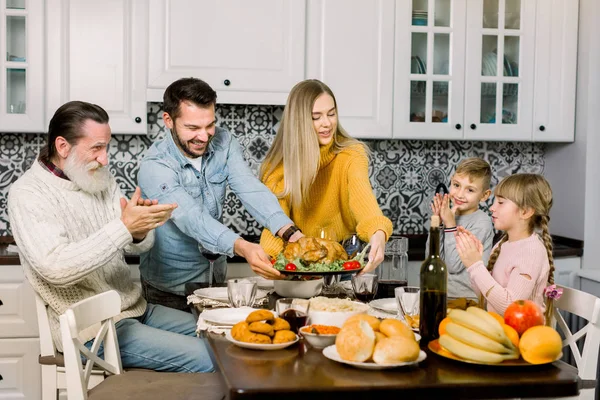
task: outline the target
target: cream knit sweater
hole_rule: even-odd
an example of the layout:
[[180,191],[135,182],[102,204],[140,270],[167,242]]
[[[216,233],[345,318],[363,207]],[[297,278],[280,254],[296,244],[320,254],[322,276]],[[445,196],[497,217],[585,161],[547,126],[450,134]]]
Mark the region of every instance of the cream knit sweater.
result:
[[[35,290],[48,303],[48,314],[53,338],[57,348],[63,350],[60,335],[59,317],[70,305],[97,294],[113,289],[120,293],[122,312],[115,320],[142,315],[147,307],[139,286],[134,285],[130,277],[130,270],[124,259],[124,252],[137,254],[151,249],[154,240],[153,231],[139,244],[132,244],[132,236],[121,221],[120,192],[117,182],[113,179],[108,189],[95,195],[82,191],[72,182],[58,177],[46,170],[36,161],[30,169],[11,186],[8,199],[8,211],[12,231],[20,252],[20,260],[27,278]],[[83,331],[79,338],[84,342],[94,338],[99,328],[95,326]]]

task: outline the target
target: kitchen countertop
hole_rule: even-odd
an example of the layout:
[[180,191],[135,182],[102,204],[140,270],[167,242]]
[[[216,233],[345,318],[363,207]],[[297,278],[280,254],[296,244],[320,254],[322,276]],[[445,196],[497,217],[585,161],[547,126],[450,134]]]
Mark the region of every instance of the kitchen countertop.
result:
[[[554,248],[553,253],[555,258],[574,257],[579,257],[583,255],[583,241],[568,238],[560,236],[553,236],[554,242]],[[427,235],[403,235],[409,238],[409,247],[408,256],[410,261],[422,261],[425,257],[425,248]],[[0,265],[20,265],[19,257],[17,253],[7,252],[7,247],[9,243],[14,243],[12,237],[0,237]],[[127,264],[139,264],[139,256],[131,255],[126,255],[125,257]],[[228,258],[228,262],[233,263],[239,262],[246,263],[244,258],[237,256],[236,257]],[[246,240],[258,243],[259,237],[257,236],[243,236]]]

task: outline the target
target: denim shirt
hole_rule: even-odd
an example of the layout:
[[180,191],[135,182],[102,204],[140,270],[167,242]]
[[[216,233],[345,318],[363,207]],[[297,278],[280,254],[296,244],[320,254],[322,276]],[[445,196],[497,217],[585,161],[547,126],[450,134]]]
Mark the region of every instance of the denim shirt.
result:
[[[153,144],[141,164],[137,179],[145,198],[158,199],[159,203],[178,203],[168,222],[155,230],[155,245],[150,251],[141,255],[140,271],[143,278],[154,287],[168,292],[183,295],[185,282],[208,282],[208,261],[202,254],[203,250],[233,256],[233,244],[240,236],[222,224],[223,206],[227,184],[252,216],[262,225],[274,232],[293,222],[283,212],[275,195],[255,177],[244,159],[240,145],[230,132],[217,126],[215,134],[203,156],[201,171],[197,171],[176,145],[170,134],[164,139]],[[223,276],[226,267],[225,258],[221,257],[215,264],[215,272]]]

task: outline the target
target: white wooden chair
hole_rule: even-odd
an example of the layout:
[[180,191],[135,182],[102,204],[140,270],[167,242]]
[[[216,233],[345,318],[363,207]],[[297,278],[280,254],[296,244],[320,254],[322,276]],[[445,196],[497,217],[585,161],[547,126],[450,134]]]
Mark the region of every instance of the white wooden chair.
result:
[[[40,350],[39,363],[41,367],[42,391],[42,400],[55,400],[59,398],[59,394],[67,389],[63,354],[57,351],[51,333],[47,310],[47,305],[37,292],[35,292],[36,307],[39,333],[40,337]],[[90,378],[89,388],[93,387],[104,380],[104,370],[94,369]]]
[[[200,399],[220,400],[224,398],[222,380],[219,373],[180,373],[158,372],[147,370],[135,370],[124,372],[121,362],[120,351],[113,317],[121,313],[121,304],[120,297],[116,291],[112,290],[94,296],[72,305],[60,318],[60,322],[66,371],[68,400],[86,400],[143,399],[147,400],[168,398],[169,400],[190,399]],[[77,335],[83,330],[99,323],[99,331],[94,340],[90,351]],[[111,375],[102,382],[88,391],[90,377],[93,366],[101,368]],[[103,343],[104,359],[98,357],[98,350]],[[88,359],[83,366],[82,355]]]
[[[561,297],[554,302],[555,310],[554,316],[557,324],[564,336],[563,347],[569,346],[576,364],[579,376],[582,381],[582,388],[579,396],[572,399],[593,400],[595,397],[595,391],[598,384],[596,381],[597,367],[600,348],[600,298],[588,293],[572,288],[556,285],[564,290]],[[564,311],[578,316],[589,322],[583,328],[573,334],[559,311]],[[580,352],[576,342],[585,337],[582,351]]]

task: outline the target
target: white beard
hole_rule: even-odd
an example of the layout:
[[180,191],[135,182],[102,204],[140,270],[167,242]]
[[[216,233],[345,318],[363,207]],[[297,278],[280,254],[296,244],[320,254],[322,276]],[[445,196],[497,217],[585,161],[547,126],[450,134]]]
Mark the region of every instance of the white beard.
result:
[[73,148],[67,158],[64,165],[64,172],[67,177],[83,191],[91,194],[95,194],[104,191],[110,184],[111,174],[107,167],[104,167],[96,161],[85,164],[79,160],[76,154],[75,148]]

